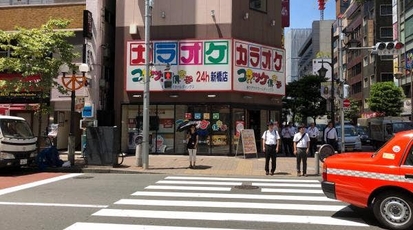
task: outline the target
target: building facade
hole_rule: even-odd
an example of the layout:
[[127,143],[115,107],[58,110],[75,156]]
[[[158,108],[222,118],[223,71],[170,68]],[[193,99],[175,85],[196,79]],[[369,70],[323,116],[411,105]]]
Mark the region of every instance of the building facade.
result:
[[323,20],[319,21],[313,21],[311,33],[309,35],[306,40],[300,48],[298,52],[299,61],[298,68],[298,76],[301,77],[306,75],[310,75],[314,74],[313,69],[313,59],[320,58],[331,58],[331,52],[332,48],[331,44],[332,40],[331,31],[334,20]]
[[312,32],[312,28],[306,28],[304,29],[291,29],[287,31],[285,38],[286,60],[286,82],[288,83],[299,79],[298,68],[300,62],[300,58],[298,54],[299,50]]
[[[64,95],[56,89],[51,90],[49,100],[41,102],[49,104],[53,111],[50,115],[42,114],[42,122],[41,132],[47,132],[47,128],[50,123],[59,124],[58,136],[56,142],[58,149],[66,149],[68,145],[68,139],[70,123],[73,118],[75,126],[74,133],[76,137],[76,149],[81,150],[81,137],[82,131],[79,127],[82,119],[82,110],[85,105],[92,105],[92,116],[85,118],[92,120],[99,120],[102,125],[113,125],[113,76],[115,12],[115,0],[36,0],[21,0],[17,1],[0,0],[0,12],[2,16],[0,20],[0,30],[13,32],[17,26],[29,29],[39,27],[44,24],[50,19],[67,19],[71,21],[67,29],[73,31],[76,36],[69,38],[68,42],[74,46],[74,51],[80,54],[80,57],[74,60],[74,64],[87,63],[90,71],[86,73],[88,85],[76,91],[76,111],[72,118],[70,91]],[[0,96],[1,107],[6,114],[24,117],[31,125],[36,135],[39,129],[38,117],[35,115],[40,102],[35,95],[29,98],[26,93],[21,95],[15,91],[13,95]],[[6,73],[0,73],[0,78],[7,79],[10,75]],[[62,75],[57,77],[57,83],[62,84]],[[6,51],[0,51],[0,55],[7,55]],[[74,74],[81,75],[77,70]]]
[[[282,103],[281,99],[285,92],[285,51],[282,47],[283,33],[281,11],[281,1],[233,0],[181,0],[177,1],[157,0],[152,8],[150,34],[151,46],[150,91],[150,152],[163,154],[168,153],[186,153],[185,132],[176,131],[178,125],[185,120],[199,121],[198,130],[200,140],[198,153],[209,155],[227,155],[236,153],[238,147],[240,131],[244,129],[253,129],[258,150],[262,132],[266,129],[266,123],[270,120],[279,121]],[[115,113],[115,121],[121,128],[121,151],[134,151],[136,141],[141,137],[143,114],[143,99],[145,72],[145,15],[145,0],[117,0],[116,4],[117,10],[116,26],[115,95],[115,108],[121,109]],[[170,77],[163,75],[169,65]]]

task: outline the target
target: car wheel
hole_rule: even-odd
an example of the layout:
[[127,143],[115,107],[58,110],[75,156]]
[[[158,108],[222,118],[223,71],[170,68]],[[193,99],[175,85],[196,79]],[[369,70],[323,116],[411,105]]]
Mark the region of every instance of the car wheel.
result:
[[404,193],[392,191],[387,191],[378,195],[375,200],[373,206],[373,210],[374,214],[378,221],[386,227],[392,229],[402,230],[413,229],[413,201],[412,197]]

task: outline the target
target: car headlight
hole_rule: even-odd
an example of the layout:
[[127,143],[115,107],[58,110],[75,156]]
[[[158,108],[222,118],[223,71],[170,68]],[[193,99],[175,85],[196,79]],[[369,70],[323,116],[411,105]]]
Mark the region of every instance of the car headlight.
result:
[[0,152],[0,160],[11,159],[15,159],[15,156],[13,154],[2,152]]

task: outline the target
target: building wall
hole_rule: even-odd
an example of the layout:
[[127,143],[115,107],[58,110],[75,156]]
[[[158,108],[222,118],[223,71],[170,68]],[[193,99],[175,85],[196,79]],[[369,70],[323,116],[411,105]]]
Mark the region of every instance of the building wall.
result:
[[69,4],[47,5],[30,5],[16,6],[0,7],[0,13],[1,17],[0,22],[0,30],[9,31],[15,30],[16,26],[27,28],[34,28],[39,27],[46,22],[51,18],[66,18],[71,20],[71,22],[67,29],[74,29],[81,30],[83,27],[83,11],[85,8],[86,3],[78,3],[74,4]]
[[309,28],[307,29],[291,29],[287,32],[285,41],[286,57],[286,82],[291,82],[297,80],[298,80],[299,76],[298,67],[300,60],[299,56],[298,55],[298,51],[301,47],[312,31],[313,30]]

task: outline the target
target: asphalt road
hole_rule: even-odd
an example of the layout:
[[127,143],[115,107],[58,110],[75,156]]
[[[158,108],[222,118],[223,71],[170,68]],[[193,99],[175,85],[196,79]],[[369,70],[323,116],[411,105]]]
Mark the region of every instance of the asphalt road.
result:
[[184,229],[287,229],[307,230],[314,229],[327,230],[382,229],[375,226],[375,220],[370,213],[363,211],[354,211],[345,204],[327,199],[321,192],[318,178],[262,177],[239,178],[219,177],[173,176],[150,174],[57,174],[44,180],[40,175],[38,180],[33,179],[34,183],[25,182],[20,185],[0,189],[0,229],[22,230],[27,229],[33,230],[40,229],[45,230],[68,229],[72,230],[87,229]]

